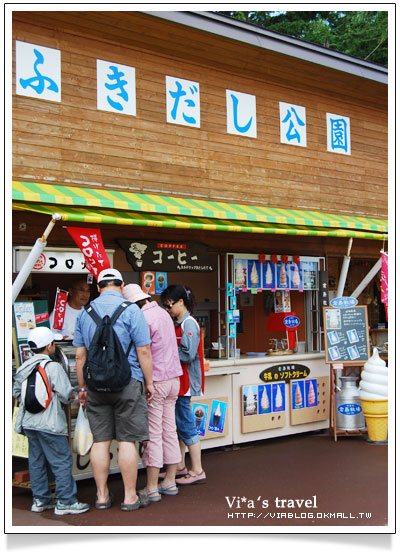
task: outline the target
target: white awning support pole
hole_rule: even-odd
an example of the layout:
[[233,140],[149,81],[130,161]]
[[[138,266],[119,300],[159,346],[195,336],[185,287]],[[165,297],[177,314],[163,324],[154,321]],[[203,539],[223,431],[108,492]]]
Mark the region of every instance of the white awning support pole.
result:
[[379,259],[358,286],[351,295],[351,297],[357,298],[366,287],[380,270],[382,265],[382,260],[380,257]]
[[351,258],[350,257],[350,253],[352,245],[353,240],[354,239],[350,238],[348,244],[347,255],[344,256],[341,272],[339,279],[338,287],[337,292],[337,297],[341,297],[343,294],[346,279]]
[[56,222],[61,219],[61,215],[54,213],[50,222],[45,231],[40,239],[37,239],[32,249],[24,263],[12,286],[12,303],[14,303],[25,283],[34,266],[42,251],[47,246],[47,239]]

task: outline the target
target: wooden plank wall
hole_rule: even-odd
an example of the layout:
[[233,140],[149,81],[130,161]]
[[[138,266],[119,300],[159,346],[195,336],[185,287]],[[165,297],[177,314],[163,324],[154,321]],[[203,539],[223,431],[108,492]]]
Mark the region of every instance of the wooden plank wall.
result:
[[[15,73],[13,101],[13,179],[67,185],[102,187],[216,200],[378,217],[387,216],[387,112],[384,86],[290,58],[281,56],[133,12],[128,14],[100,12],[85,14],[53,12],[14,12],[13,39],[60,49],[62,62],[62,103],[54,103],[15,95]],[[99,111],[96,107],[96,58],[134,66],[136,71],[137,117]],[[165,123],[165,75],[198,81],[200,85],[201,129]],[[256,95],[258,138],[254,139],[226,134],[225,88]],[[279,117],[279,101],[305,106],[307,115],[307,148],[280,144]],[[351,156],[326,152],[326,111],[351,117]],[[181,49],[186,39],[187,53]]]

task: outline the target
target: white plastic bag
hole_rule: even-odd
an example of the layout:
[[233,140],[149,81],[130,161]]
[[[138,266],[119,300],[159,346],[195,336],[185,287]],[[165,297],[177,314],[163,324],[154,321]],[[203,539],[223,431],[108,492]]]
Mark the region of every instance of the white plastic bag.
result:
[[76,453],[81,456],[87,455],[90,450],[93,443],[93,434],[92,434],[86,412],[82,405],[80,405],[76,421],[74,435],[73,439],[72,450]]

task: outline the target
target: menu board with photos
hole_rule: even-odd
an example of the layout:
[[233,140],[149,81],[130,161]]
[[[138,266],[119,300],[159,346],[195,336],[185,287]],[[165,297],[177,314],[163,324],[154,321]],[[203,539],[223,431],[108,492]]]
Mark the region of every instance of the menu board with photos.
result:
[[324,314],[325,354],[327,363],[365,363],[368,359],[370,354],[368,324],[367,306],[356,306],[345,308],[330,307],[323,308]]

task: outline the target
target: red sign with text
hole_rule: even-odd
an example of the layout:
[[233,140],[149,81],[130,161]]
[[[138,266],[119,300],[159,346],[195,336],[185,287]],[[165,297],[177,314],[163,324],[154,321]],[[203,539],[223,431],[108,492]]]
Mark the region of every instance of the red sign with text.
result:
[[67,230],[85,257],[85,263],[86,267],[97,279],[98,275],[102,270],[110,268],[111,266],[102,241],[100,229],[76,228],[67,227]]
[[53,321],[52,328],[56,330],[62,330],[63,328],[64,321],[68,295],[68,292],[57,288],[54,309],[54,317]]

